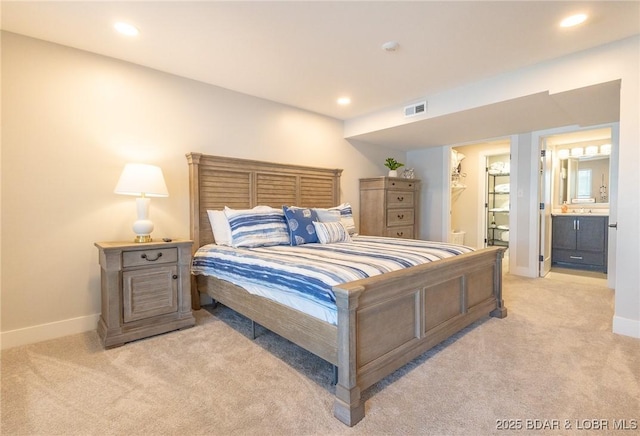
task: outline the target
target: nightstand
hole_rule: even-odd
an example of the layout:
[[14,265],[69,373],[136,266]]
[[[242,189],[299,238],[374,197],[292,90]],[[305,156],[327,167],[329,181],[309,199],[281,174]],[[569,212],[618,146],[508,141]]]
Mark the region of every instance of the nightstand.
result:
[[105,347],[110,348],[122,345],[127,342],[195,325],[195,319],[191,311],[190,267],[192,247],[192,240],[175,240],[171,242],[145,243],[123,242],[99,242],[94,244],[99,250],[99,262],[101,269],[101,285],[102,313],[97,327],[97,331]]

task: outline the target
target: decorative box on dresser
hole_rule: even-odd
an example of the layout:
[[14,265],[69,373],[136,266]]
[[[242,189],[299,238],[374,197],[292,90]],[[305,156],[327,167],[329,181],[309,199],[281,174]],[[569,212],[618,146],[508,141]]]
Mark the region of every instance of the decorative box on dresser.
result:
[[389,177],[377,177],[373,178],[360,179],[360,208],[359,233],[365,235],[394,237],[411,239],[419,237],[418,221],[420,180]]
[[110,348],[122,345],[127,342],[195,325],[195,321],[191,308],[190,266],[193,241],[188,240],[175,240],[170,242],[146,243],[122,242],[99,242],[95,244],[99,251],[99,262],[101,269],[101,285],[102,311],[97,330],[105,348]]

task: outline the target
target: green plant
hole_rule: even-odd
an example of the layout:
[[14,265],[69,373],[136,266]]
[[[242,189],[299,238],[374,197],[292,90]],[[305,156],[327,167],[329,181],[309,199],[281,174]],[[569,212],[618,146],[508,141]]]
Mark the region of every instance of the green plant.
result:
[[404,164],[397,161],[396,159],[392,158],[387,158],[384,165],[391,170],[396,170],[401,167],[405,165]]

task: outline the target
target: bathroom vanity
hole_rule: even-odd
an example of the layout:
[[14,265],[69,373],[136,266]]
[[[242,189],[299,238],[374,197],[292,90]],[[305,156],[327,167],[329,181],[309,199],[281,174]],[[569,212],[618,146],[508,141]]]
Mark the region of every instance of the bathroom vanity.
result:
[[553,214],[552,219],[552,265],[603,272],[607,273],[608,216],[585,213],[569,213],[565,214]]

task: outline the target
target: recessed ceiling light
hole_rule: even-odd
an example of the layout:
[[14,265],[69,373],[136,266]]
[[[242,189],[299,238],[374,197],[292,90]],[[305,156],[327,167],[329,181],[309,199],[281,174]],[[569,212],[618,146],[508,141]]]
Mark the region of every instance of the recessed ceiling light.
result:
[[118,22],[114,24],[114,27],[118,32],[128,36],[137,36],[139,33],[138,29],[134,26],[130,24],[122,22]]
[[562,20],[560,24],[561,27],[572,27],[578,25],[582,23],[587,20],[587,15],[582,13],[580,14],[576,14],[568,17]]
[[351,103],[351,99],[348,97],[340,97],[339,99],[338,97],[337,103],[340,105],[347,105]]
[[397,51],[399,47],[399,43],[395,41],[389,41],[382,44],[381,48],[385,51],[389,52],[393,52]]

